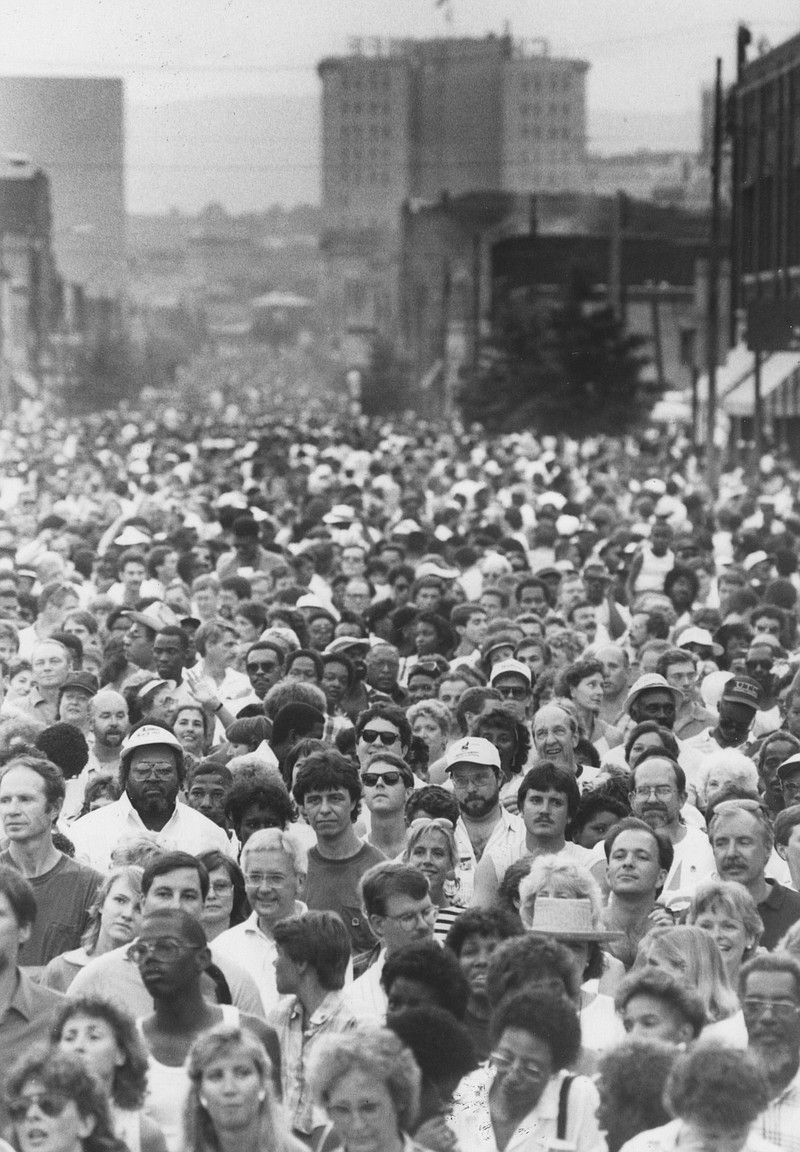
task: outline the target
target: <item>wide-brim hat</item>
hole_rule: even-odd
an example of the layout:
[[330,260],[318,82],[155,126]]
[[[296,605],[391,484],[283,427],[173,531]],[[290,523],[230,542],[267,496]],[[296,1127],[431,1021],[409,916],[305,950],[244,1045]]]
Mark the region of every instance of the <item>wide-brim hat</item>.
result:
[[537,896],[534,903],[532,924],[528,931],[541,935],[548,935],[557,939],[574,940],[588,942],[607,942],[622,938],[625,934],[620,931],[610,931],[595,927],[593,920],[593,908],[591,900],[587,898],[556,898]]
[[645,691],[656,689],[669,691],[673,696],[677,707],[679,706],[682,698],[679,690],[670,685],[664,677],[657,673],[647,673],[640,676],[631,687],[626,697],[625,706],[627,711],[638,696]]

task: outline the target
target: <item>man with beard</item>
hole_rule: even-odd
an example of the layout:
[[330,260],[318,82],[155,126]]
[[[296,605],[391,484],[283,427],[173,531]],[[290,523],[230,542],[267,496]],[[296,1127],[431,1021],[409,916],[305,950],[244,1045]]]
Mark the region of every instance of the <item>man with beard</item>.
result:
[[121,694],[109,689],[102,689],[92,699],[89,712],[90,720],[90,758],[86,770],[88,775],[106,773],[116,776],[119,767],[120,749],[129,728],[128,708],[125,699]]
[[491,852],[496,870],[504,871],[520,853],[519,846],[525,837],[525,825],[520,817],[509,812],[501,803],[500,755],[496,747],[486,739],[479,737],[466,737],[449,746],[445,755],[445,764],[461,814],[456,827],[456,839],[459,855],[458,875],[462,894],[468,901],[472,895],[476,868],[487,851]]
[[230,843],[224,831],[200,813],[176,800],[184,775],[183,750],[179,742],[168,728],[145,722],[135,728],[123,743],[119,778],[123,791],[120,799],[79,819],[71,826],[71,835],[77,852],[100,871],[107,872],[113,849],[126,839],[147,834],[166,851],[180,850],[195,854],[213,848],[230,855]]
[[150,1068],[149,1089],[144,1111],[159,1127],[164,1134],[169,1152],[176,1152],[182,1142],[182,1120],[190,1083],[185,1067],[190,1048],[200,1034],[223,1022],[248,1030],[263,1044],[269,1056],[277,1089],[280,1083],[280,1048],[275,1030],[256,1017],[243,1014],[234,1006],[213,1004],[204,997],[201,982],[203,975],[213,964],[202,923],[181,910],[165,909],[149,913],[144,920],[136,941],[128,949],[129,958],[138,967],[142,982],[153,1000],[153,1013],[140,1021],[140,1033],[148,1051]]
[[749,676],[735,675],[725,683],[718,708],[718,720],[716,726],[708,728],[684,742],[681,758],[684,763],[689,777],[690,791],[704,756],[723,748],[743,749],[756,717],[761,696],[761,685]]
[[277,642],[258,640],[247,649],[245,657],[245,671],[250,681],[252,695],[246,698],[239,704],[239,708],[254,702],[262,703],[270,689],[281,679],[283,672],[284,652]]
[[739,980],[739,993],[749,1040],[749,1050],[760,1062],[769,1082],[771,1102],[758,1118],[753,1130],[787,1152],[800,1152],[800,963],[790,954],[782,952],[769,955],[758,955],[742,967]]
[[773,669],[776,657],[785,658],[786,653],[774,636],[767,634],[754,636],[745,658],[745,668],[748,676],[757,682],[761,689],[761,697],[753,728],[753,738],[758,739],[776,730],[781,726],[782,720],[775,690],[776,679]]
[[721,879],[735,881],[745,886],[755,901],[764,926],[764,933],[759,943],[768,950],[772,950],[791,925],[800,917],[800,894],[785,887],[773,879],[766,878],[765,871],[772,852],[774,836],[768,812],[758,800],[732,799],[716,804],[709,828],[709,837],[714,854],[717,872]]
[[690,898],[699,884],[711,876],[715,867],[714,855],[705,832],[699,828],[681,823],[681,809],[687,800],[685,775],[680,765],[661,749],[654,748],[645,752],[634,768],[629,796],[633,815],[641,819],[651,827],[666,834],[673,847],[673,860],[663,887],[661,898],[666,905],[679,898]]

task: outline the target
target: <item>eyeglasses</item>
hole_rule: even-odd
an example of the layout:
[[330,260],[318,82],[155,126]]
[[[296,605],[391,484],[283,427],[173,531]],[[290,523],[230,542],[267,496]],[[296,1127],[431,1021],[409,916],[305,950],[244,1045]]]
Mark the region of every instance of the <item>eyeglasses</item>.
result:
[[435,818],[420,816],[411,821],[409,828],[409,832],[430,827],[436,827],[452,834],[454,831],[454,826],[453,822],[446,818],[442,817]]
[[510,1057],[502,1052],[495,1051],[490,1054],[490,1061],[496,1070],[505,1072],[515,1066],[522,1077],[531,1080],[540,1080],[545,1076],[542,1069],[531,1062],[514,1057]]
[[364,728],[361,733],[361,738],[370,745],[379,740],[384,746],[389,747],[399,740],[399,733],[394,733]]
[[768,660],[746,660],[745,665],[748,670],[757,671],[761,670],[766,671],[770,671],[773,667],[774,661],[770,659]]
[[219,880],[211,881],[210,886],[216,895],[226,895],[233,889],[234,885],[228,880],[219,879]]
[[176,769],[174,763],[141,761],[132,767],[130,774],[138,778],[145,778],[151,776],[163,781],[168,780],[176,774]]
[[152,940],[138,940],[131,944],[127,951],[128,958],[136,964],[140,964],[151,956],[158,962],[168,963],[175,962],[184,950],[200,950],[201,945],[192,945],[178,939],[165,937]]
[[274,671],[280,666],[275,662],[248,662],[246,665],[246,671],[249,673],[260,671]]
[[365,772],[361,776],[362,783],[368,787],[374,787],[381,781],[388,786],[393,786],[405,778],[401,772],[395,770],[391,770],[384,773]]
[[454,790],[461,791],[472,785],[483,786],[488,784],[495,779],[495,774],[493,770],[487,768],[464,775],[451,774]]
[[25,1118],[33,1104],[47,1116],[53,1118],[61,1115],[70,1102],[70,1098],[56,1091],[46,1091],[27,1094],[19,1097],[9,1102],[8,1107],[9,1116],[14,1121],[19,1121]]
[[513,686],[509,685],[501,686],[494,685],[495,690],[500,694],[503,699],[523,700],[529,695],[529,690],[523,686]]
[[780,1015],[796,1015],[800,1010],[800,1006],[790,999],[772,999],[768,1000],[746,997],[741,1001],[744,1014],[754,1017],[763,1016],[766,1012],[771,1010]]
[[654,794],[658,799],[666,799],[673,795],[675,790],[671,785],[660,785],[658,786],[638,786],[634,791],[635,797],[639,799],[645,799]]
[[438,908],[432,904],[420,910],[396,915],[384,914],[384,918],[391,919],[400,925],[401,928],[406,931],[412,931],[420,918],[426,924],[430,926],[434,923],[438,914]]
[[245,874],[245,886],[258,888],[266,884],[268,887],[275,888],[281,887],[286,881],[287,877],[282,874],[266,874],[254,872]]

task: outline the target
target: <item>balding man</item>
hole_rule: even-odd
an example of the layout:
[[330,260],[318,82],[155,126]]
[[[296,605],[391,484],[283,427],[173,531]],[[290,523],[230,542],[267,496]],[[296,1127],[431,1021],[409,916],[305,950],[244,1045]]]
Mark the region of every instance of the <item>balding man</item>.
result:
[[560,704],[552,703],[542,706],[534,715],[532,726],[535,753],[537,758],[550,761],[558,767],[568,770],[578,777],[581,787],[598,774],[598,770],[590,765],[581,765],[578,761],[576,755],[580,734],[578,716],[572,709]]
[[615,644],[607,644],[596,648],[595,656],[604,668],[604,693],[598,718],[614,727],[618,727],[627,717],[625,704],[630,680],[630,664],[628,655],[625,649]]
[[78,777],[68,782],[67,793],[62,812],[62,819],[70,822],[79,816],[82,809],[86,788],[91,779],[98,775],[109,775],[117,779],[119,771],[121,745],[129,730],[128,708],[124,697],[119,693],[110,689],[102,689],[90,700],[89,711],[90,731],[89,735],[90,751],[88,762]]

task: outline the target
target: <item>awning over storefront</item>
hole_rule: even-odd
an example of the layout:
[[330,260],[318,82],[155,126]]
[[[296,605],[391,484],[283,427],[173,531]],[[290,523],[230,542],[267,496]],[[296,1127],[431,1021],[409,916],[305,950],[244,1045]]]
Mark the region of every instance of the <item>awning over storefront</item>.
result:
[[[761,395],[765,416],[769,419],[778,419],[790,416],[800,416],[800,353],[780,352],[763,355],[761,363]],[[726,362],[717,370],[717,396],[719,408],[730,418],[753,418],[755,402],[755,355],[742,344],[731,350]],[[698,395],[702,404],[707,398],[707,374],[703,374],[698,381]]]

